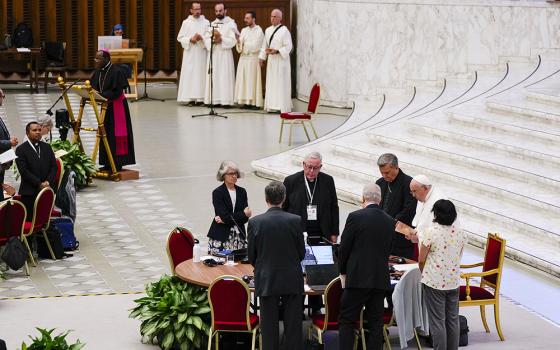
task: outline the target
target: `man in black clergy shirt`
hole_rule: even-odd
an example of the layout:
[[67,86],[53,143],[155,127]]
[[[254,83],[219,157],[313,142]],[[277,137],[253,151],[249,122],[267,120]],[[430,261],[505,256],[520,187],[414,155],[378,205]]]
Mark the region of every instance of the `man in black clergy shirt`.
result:
[[[381,197],[380,208],[395,219],[395,225],[397,220],[410,226],[415,215],[417,202],[410,192],[410,183],[412,178],[404,173],[399,167],[397,157],[393,154],[387,153],[380,156],[377,162],[382,177],[375,182],[381,187]],[[405,238],[401,233],[394,232],[393,246],[390,254],[407,258],[413,258],[413,243]]]
[[362,197],[363,208],[349,214],[341,239],[338,262],[344,290],[341,299],[341,307],[339,317],[339,349],[348,350],[353,348],[354,340],[354,327],[359,318],[361,310],[365,306],[365,317],[369,329],[368,350],[374,349],[378,350],[382,348],[383,340],[383,320],[384,298],[386,293],[390,288],[390,282],[388,266],[388,259],[394,232],[394,220],[386,213],[380,209],[379,204],[381,197],[381,191],[378,185],[372,183],[364,186]]
[[55,181],[57,169],[56,161],[54,153],[50,145],[41,140],[41,126],[36,122],[30,122],[26,126],[27,141],[22,143],[17,147],[15,152],[17,157],[16,163],[21,179],[21,183],[18,191],[21,196],[21,200],[27,209],[27,220],[31,222],[33,215],[34,202],[38,194],[43,188],[50,187],[56,192],[56,186]]
[[283,320],[284,324],[286,349],[302,349],[302,298],[304,291],[301,263],[305,255],[302,220],[299,216],[284,212],[281,208],[286,196],[285,186],[280,182],[274,181],[265,187],[265,197],[268,207],[268,211],[249,220],[248,227],[248,257],[254,269],[256,295],[260,298],[260,306],[262,341],[262,349],[267,350],[277,350],[279,346],[279,303],[281,300],[284,307]]

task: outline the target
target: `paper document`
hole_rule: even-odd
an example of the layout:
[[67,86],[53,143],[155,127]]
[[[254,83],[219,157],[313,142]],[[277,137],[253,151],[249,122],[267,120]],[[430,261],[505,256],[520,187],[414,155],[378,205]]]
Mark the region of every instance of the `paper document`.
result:
[[398,271],[404,271],[404,272],[418,268],[419,264],[418,263],[415,263],[411,264],[397,264],[393,265],[394,269]]
[[55,158],[59,158],[69,153],[67,151],[63,149],[60,149],[55,152],[54,151],[55,157]]
[[23,53],[24,52],[30,52],[32,51],[28,48],[17,48],[17,52]]
[[396,227],[395,226],[395,231],[400,233],[406,236],[409,236],[414,234],[414,229],[411,227],[399,221],[398,220]]
[[12,149],[0,154],[0,164],[4,164],[14,160],[18,157],[15,155],[15,151]]

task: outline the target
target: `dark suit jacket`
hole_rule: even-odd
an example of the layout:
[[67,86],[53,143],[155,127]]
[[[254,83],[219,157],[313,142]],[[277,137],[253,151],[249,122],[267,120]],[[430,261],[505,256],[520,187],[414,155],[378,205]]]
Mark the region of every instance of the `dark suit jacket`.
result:
[[271,208],[266,212],[250,219],[248,226],[248,259],[254,267],[255,285],[257,296],[271,296],[303,294],[304,290],[301,263],[305,254],[302,220],[299,216],[285,212],[279,208]]
[[57,169],[56,161],[54,153],[50,145],[40,140],[39,145],[41,154],[40,158],[29,141],[25,141],[17,147],[15,152],[17,156],[16,164],[21,177],[21,183],[19,189],[19,194],[27,196],[34,196],[38,194],[40,184],[45,181],[49,181],[51,187],[56,193],[57,187],[55,181]]
[[220,216],[223,224],[218,224],[213,219],[207,237],[224,242],[227,240],[231,228],[236,222],[243,236],[246,236],[245,224],[248,220],[244,213],[244,210],[248,205],[247,193],[245,189],[236,185],[236,199],[235,208],[233,208],[231,198],[225,183],[213,190],[212,196],[212,200],[216,216]]
[[[0,154],[5,152],[9,150],[12,146],[10,140],[10,136],[9,131],[1,118],[0,119]],[[4,175],[5,171],[2,166],[1,164],[0,166],[0,185],[3,184],[4,180]],[[0,187],[0,200],[4,199],[3,198],[3,191]]]
[[[338,202],[334,180],[330,175],[320,172],[317,178],[317,193],[313,200],[313,204],[317,205],[318,211],[318,219],[321,230],[324,237],[328,238],[332,235],[339,235],[339,211]],[[303,170],[285,178],[284,183],[287,195],[282,208],[286,211],[300,216],[305,223],[307,219],[307,211],[308,199]]]
[[338,262],[340,273],[346,275],[346,288],[373,288],[385,290],[390,289],[390,283],[388,265],[388,261],[394,229],[393,219],[376,205],[373,204],[349,214],[341,239]]
[[[410,183],[412,178],[399,169],[399,173],[393,182],[390,184],[391,192],[388,197],[386,195],[389,190],[389,184],[382,177],[375,182],[381,187],[382,197],[379,207],[383,208],[385,198],[389,200],[388,206],[385,210],[388,214],[396,220],[400,221],[410,226],[415,215],[417,202],[410,192]],[[413,250],[413,243],[405,238],[402,234],[396,233],[394,235],[392,254],[411,258]]]

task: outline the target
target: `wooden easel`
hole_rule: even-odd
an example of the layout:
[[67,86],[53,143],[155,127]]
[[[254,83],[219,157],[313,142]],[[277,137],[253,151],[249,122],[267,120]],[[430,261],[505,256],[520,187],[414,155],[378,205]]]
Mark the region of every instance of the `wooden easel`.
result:
[[[58,77],[58,82],[59,86],[63,92],[64,101],[69,114],[70,120],[74,135],[73,142],[79,145],[80,150],[84,152],[84,150],[80,135],[80,131],[96,132],[96,140],[91,157],[92,161],[96,163],[97,156],[101,141],[105,150],[109,161],[110,167],[110,171],[97,171],[94,177],[106,179],[111,179],[114,181],[120,181],[121,177],[117,171],[113,156],[108,141],[104,124],[105,116],[108,104],[108,100],[101,96],[96,90],[92,88],[89,80],[85,81],[85,85],[78,85],[72,86],[72,90],[81,97],[80,107],[77,118],[75,118],[72,109],[67,93],[66,86],[63,77]],[[98,127],[96,128],[81,127],[84,110],[86,104],[91,105],[96,116]]]

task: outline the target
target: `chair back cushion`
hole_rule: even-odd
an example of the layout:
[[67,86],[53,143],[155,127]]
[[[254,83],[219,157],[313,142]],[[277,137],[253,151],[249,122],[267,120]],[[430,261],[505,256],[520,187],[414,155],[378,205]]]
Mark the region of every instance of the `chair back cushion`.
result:
[[62,179],[63,173],[64,175],[63,164],[61,160],[57,158],[56,161],[57,169],[55,178],[55,182],[57,187],[57,191],[60,187],[60,183]]
[[315,113],[317,108],[320,97],[320,86],[317,82],[316,84],[314,84],[311,90],[308,106],[308,113]]
[[339,276],[332,281],[329,284],[325,290],[325,295],[324,293],[325,300],[325,304],[327,323],[338,322],[338,319],[340,311],[340,302],[343,290]]
[[244,282],[237,278],[232,276],[221,276],[211,284],[208,291],[208,295],[211,308],[213,327],[215,329],[248,330],[249,316],[249,307],[250,297],[248,288]]
[[176,266],[182,262],[193,258],[193,248],[195,243],[194,238],[191,232],[185,228],[177,227],[169,234],[167,242],[168,254],[173,266],[173,271]]
[[35,232],[48,226],[52,210],[54,203],[54,191],[50,188],[45,188],[40,191],[36,199],[35,204],[33,222],[33,231]]
[[[504,247],[505,241],[494,235],[489,234],[486,247],[484,263],[483,267],[483,271],[487,271],[501,267],[500,264],[503,259],[503,255],[505,251]],[[490,283],[495,286],[498,281],[498,274],[494,274],[487,276],[483,277],[483,280]]]
[[9,200],[3,202],[0,208],[0,236],[9,237],[16,236],[21,236],[23,232],[23,229],[26,217],[26,209],[24,205],[19,201],[13,200]]
[[47,61],[51,61],[59,63],[63,63],[64,62],[64,58],[65,48],[63,43],[61,42],[46,42],[44,47],[47,60]]

